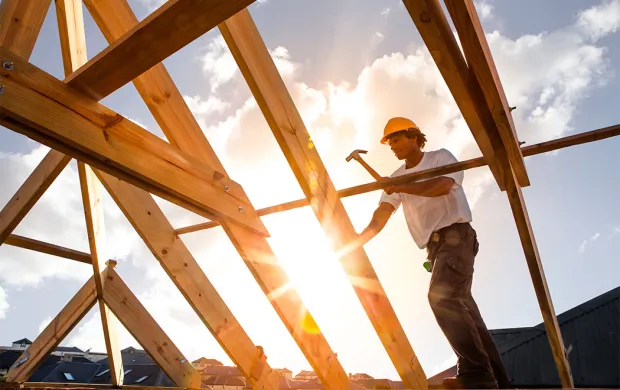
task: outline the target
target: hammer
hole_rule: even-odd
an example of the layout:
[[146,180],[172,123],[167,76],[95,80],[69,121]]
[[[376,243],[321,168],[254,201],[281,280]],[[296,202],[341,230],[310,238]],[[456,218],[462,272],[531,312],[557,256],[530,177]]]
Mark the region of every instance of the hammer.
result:
[[381,180],[382,176],[380,175],[364,161],[360,155],[360,153],[364,154],[368,152],[367,151],[359,149],[357,149],[350,153],[350,155],[346,157],[346,161],[348,162],[352,159],[354,159],[360,163],[373,177],[376,180]]

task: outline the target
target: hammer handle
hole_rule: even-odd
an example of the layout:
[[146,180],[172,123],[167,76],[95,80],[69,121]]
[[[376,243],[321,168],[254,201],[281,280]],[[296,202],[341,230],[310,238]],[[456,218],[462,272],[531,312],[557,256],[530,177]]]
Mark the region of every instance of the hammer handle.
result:
[[380,175],[371,167],[361,158],[360,158],[356,160],[372,175],[375,180],[381,180],[382,178],[382,176]]

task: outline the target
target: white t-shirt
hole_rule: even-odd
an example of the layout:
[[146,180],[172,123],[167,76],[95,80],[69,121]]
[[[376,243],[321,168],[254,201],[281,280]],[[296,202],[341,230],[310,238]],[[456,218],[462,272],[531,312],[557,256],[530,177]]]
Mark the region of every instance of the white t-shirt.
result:
[[[427,197],[401,193],[393,193],[389,195],[383,191],[380,201],[392,204],[396,212],[402,202],[404,215],[411,235],[420,249],[425,248],[432,232],[455,223],[472,222],[472,214],[462,186],[464,171],[443,175],[454,179],[455,183],[447,195],[435,197]],[[405,163],[390,176],[393,177],[433,168],[457,162],[456,158],[447,149],[440,149],[435,151],[425,152],[417,166],[405,170]]]

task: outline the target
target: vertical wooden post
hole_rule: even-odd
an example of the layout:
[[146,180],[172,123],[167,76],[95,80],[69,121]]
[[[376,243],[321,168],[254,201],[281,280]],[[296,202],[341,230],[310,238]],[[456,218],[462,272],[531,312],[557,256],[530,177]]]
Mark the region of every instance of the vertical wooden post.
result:
[[[77,162],[90,250],[104,336],[112,381],[114,385],[119,386],[123,384],[124,372],[118,339],[117,328],[118,321],[103,300],[103,286],[106,280],[102,275],[107,258],[105,248],[105,232],[103,206],[101,196],[103,188],[91,168],[82,162]],[[87,62],[84,27],[81,0],[56,0],[56,8],[64,69],[67,76]]]

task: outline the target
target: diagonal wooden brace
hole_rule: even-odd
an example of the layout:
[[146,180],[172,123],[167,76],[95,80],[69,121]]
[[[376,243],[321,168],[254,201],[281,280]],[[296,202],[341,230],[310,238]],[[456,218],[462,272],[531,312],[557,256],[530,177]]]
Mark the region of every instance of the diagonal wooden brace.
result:
[[4,93],[0,95],[0,124],[74,157],[80,160],[211,219],[222,219],[245,226],[263,235],[269,234],[238,184],[191,156],[173,147],[149,132],[96,102],[74,91],[63,83],[4,49],[0,48],[0,61],[9,61],[13,63],[12,71],[0,70],[0,84],[4,85]]

